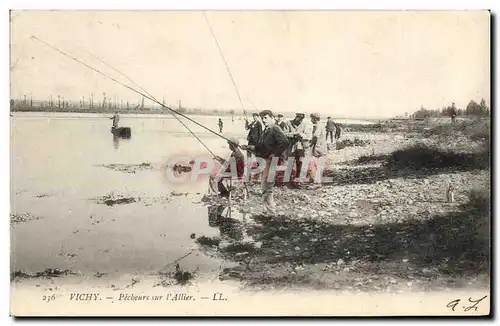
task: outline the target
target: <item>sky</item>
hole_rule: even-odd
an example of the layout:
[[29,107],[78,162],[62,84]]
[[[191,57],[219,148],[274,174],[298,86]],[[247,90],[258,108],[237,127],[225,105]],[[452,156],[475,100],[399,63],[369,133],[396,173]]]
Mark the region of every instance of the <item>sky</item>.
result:
[[[201,11],[11,11],[11,97],[18,98],[29,93],[35,99],[47,100],[50,95],[76,101],[93,93],[95,102],[101,102],[104,95],[137,104],[142,97],[33,39],[33,35],[117,79],[137,88],[121,75],[98,60],[97,56],[121,71],[159,100],[175,106],[181,100],[182,106],[242,110],[238,92],[246,110],[269,109],[278,112],[317,112],[339,117],[389,117],[413,112],[422,106],[426,108],[440,108],[455,102],[458,108],[465,108],[470,99],[479,102],[483,97],[490,105],[490,13],[485,11],[205,11],[208,23]],[[215,34],[238,90],[236,91],[209,27]]]

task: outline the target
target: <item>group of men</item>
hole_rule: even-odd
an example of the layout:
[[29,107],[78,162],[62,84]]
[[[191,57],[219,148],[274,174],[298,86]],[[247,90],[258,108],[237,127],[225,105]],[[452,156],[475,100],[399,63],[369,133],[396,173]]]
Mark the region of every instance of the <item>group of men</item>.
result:
[[[299,177],[302,165],[302,158],[306,156],[320,157],[326,155],[328,151],[328,138],[330,138],[330,143],[333,143],[333,139],[339,139],[341,132],[341,127],[328,117],[326,123],[322,123],[320,114],[316,113],[310,114],[310,120],[306,119],[305,113],[301,112],[297,112],[294,119],[286,121],[282,114],[278,114],[275,119],[273,116],[270,120],[274,119],[274,124],[279,128],[286,137],[288,141],[288,145],[285,151],[279,156],[284,162],[290,157],[294,157],[294,174],[297,179]],[[249,130],[247,138],[248,145],[254,146],[261,141],[264,133],[259,117],[261,118],[266,127],[273,122],[271,121],[265,124],[261,114],[254,113],[252,123],[246,122],[245,128]],[[248,152],[248,157],[251,157],[252,152]]]
[[[292,173],[293,177],[289,185],[296,187],[300,186],[303,159],[307,156],[314,159],[326,155],[328,151],[328,135],[332,143],[334,132],[336,139],[340,137],[340,128],[329,116],[326,123],[322,123],[320,114],[312,113],[307,120],[304,112],[297,112],[294,119],[285,122],[283,115],[279,114],[275,117],[272,111],[264,110],[259,113],[254,113],[252,122],[246,120],[245,127],[248,131],[247,145],[239,145],[238,139],[230,139],[228,143],[232,152],[231,156],[235,158],[239,167],[244,157],[239,148],[247,152],[247,156],[250,160],[254,156],[262,159],[264,166],[260,174],[264,204],[267,210],[274,211],[276,205],[273,196],[273,189],[276,179],[269,176],[273,158],[278,158],[278,166],[289,161],[293,162]],[[317,166],[311,163],[307,168],[309,173],[305,176],[313,180],[316,175]],[[224,164],[224,160],[219,158],[220,162]],[[238,169],[238,177],[240,177],[240,169]]]

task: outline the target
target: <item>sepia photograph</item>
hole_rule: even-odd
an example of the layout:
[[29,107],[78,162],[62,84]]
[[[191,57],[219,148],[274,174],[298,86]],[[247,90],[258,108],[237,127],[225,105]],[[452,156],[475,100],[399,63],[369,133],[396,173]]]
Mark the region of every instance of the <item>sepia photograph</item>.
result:
[[10,312],[11,316],[352,316],[489,316],[491,307],[491,37],[492,13],[487,10],[421,11],[264,10],[10,10]]

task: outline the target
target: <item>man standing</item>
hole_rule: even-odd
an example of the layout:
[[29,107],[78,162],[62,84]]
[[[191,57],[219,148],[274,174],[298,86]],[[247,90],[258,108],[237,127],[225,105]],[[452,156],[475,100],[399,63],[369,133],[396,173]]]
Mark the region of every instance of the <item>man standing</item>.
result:
[[330,142],[333,143],[333,142],[334,131],[336,130],[336,127],[334,121],[330,118],[332,117],[328,117],[326,123],[326,141],[328,141],[328,136],[330,136]]
[[454,125],[456,121],[457,112],[457,108],[456,110],[455,104],[453,101],[452,104],[450,111],[451,121]]
[[301,112],[297,112],[295,118],[287,123],[286,128],[285,134],[288,138],[289,142],[288,157],[292,156],[296,159],[294,160],[295,168],[295,178],[299,178],[302,166],[302,160],[305,156],[305,152],[309,149],[310,145],[310,141],[312,137],[312,126],[310,122],[305,120],[305,114]]
[[282,114],[278,114],[277,117],[276,121],[276,125],[278,125],[284,132],[286,128],[286,121],[285,123],[284,118]]
[[[253,120],[250,124],[247,119],[245,122],[245,129],[250,131],[249,132],[247,137],[248,145],[254,146],[260,142],[262,135],[262,127],[261,122],[257,119],[259,119],[259,114],[254,112],[252,116],[254,121]],[[249,159],[252,155],[252,152],[248,151],[247,152],[247,156]]]
[[327,142],[325,136],[325,124],[321,123],[320,119],[320,115],[317,113],[312,113],[310,116],[313,127],[311,143],[310,150],[311,159],[310,168],[310,176],[313,182],[316,180],[320,180],[321,176],[316,176],[318,165],[319,158],[327,154]]
[[271,164],[273,157],[280,157],[284,151],[288,148],[288,140],[281,128],[276,125],[272,111],[268,110],[264,110],[260,112],[260,116],[265,127],[261,140],[255,145],[242,146],[242,149],[250,150],[254,150],[258,157],[265,159],[265,167],[261,177],[263,197],[264,205],[268,211],[273,212],[276,206],[273,196],[273,189],[275,182],[275,178],[269,181],[269,176]]

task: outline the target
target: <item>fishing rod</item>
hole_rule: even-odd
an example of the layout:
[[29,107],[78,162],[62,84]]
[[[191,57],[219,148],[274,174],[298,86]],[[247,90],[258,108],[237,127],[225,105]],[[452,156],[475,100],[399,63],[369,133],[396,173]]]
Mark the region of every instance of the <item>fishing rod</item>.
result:
[[[89,51],[78,46],[77,47],[86,52],[97,59],[104,64],[120,74],[140,89],[145,93],[152,98],[156,100],[157,99],[146,90],[138,84],[132,80],[129,76],[122,72],[118,69],[104,61],[103,59]],[[175,114],[171,113],[171,115],[179,121],[207,150],[211,155],[216,156],[196,134],[178,117]]]
[[123,83],[112,77],[107,75],[101,71],[78,59],[70,55],[54,46],[53,46],[42,40],[33,35],[32,34],[32,38],[60,53],[69,58],[85,66],[95,72],[109,79],[130,90],[157,104],[183,117],[199,126],[221,138],[229,142],[231,141],[230,139],[203,125],[183,114],[161,103],[154,98],[143,93],[130,86]]
[[207,15],[206,17],[205,11],[201,11],[209,28],[220,54],[223,61],[227,70],[233,85],[237,94],[239,100],[242,107],[242,109],[246,119],[248,119],[244,105],[237,86],[233,76],[226,61],[221,48],[217,40],[215,33],[212,28],[209,21]]

